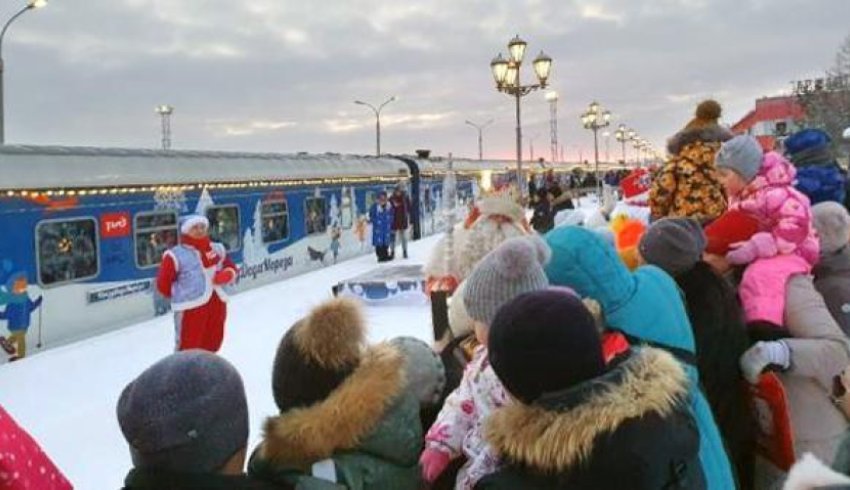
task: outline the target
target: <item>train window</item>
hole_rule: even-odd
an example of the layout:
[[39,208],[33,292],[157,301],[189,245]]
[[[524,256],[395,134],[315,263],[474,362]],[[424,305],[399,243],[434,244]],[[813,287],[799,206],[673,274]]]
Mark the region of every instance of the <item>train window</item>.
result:
[[324,233],[327,228],[327,210],[326,199],[322,197],[310,197],[305,199],[305,214],[306,234]]
[[48,220],[37,223],[36,230],[37,266],[39,282],[43,286],[50,286],[95,277],[99,274],[98,233],[97,224],[95,218],[75,218],[66,220]]
[[223,244],[228,252],[241,249],[240,222],[239,207],[236,205],[222,205],[220,206],[209,206],[206,210],[206,215],[209,221],[209,235],[212,240]]
[[285,200],[271,200],[269,201],[264,201],[261,206],[262,240],[264,244],[276,243],[288,239],[289,235],[289,217],[287,204]]
[[174,211],[141,212],[135,215],[135,234],[136,264],[138,268],[148,268],[157,266],[161,261],[164,252],[177,244],[179,235],[178,228],[177,215]]

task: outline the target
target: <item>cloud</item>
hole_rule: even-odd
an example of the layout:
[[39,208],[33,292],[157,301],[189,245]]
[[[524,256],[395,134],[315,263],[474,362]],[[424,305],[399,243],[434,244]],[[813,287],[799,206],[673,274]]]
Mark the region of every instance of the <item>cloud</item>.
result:
[[[374,145],[374,115],[352,103],[357,99],[379,102],[394,94],[401,96],[382,113],[382,149],[400,153],[428,147],[437,155],[477,156],[477,132],[464,124],[465,119],[496,120],[485,132],[485,154],[512,158],[514,151],[515,100],[495,91],[488,63],[516,33],[527,40],[529,60],[542,49],[554,59],[551,84],[559,93],[559,139],[574,157],[592,153],[592,134],[581,127],[578,116],[592,99],[598,100],[622,121],[662,148],[664,140],[689,120],[700,98],[718,97],[728,123],[747,113],[758,97],[788,90],[790,79],[809,77],[829,67],[839,44],[848,33],[845,0],[823,0],[805,7],[800,0],[499,0],[422,0],[414,3],[383,0],[329,0],[320,3],[289,0],[90,0],[55,2],[16,21],[4,41],[7,142],[125,146],[156,146],[160,129],[152,107],[167,102],[176,108],[172,121],[174,148],[371,153]],[[548,147],[549,107],[540,90],[522,99],[523,133],[537,136],[536,153]],[[15,5],[0,3],[0,22],[8,18]],[[534,82],[529,65],[522,70],[524,83]]]

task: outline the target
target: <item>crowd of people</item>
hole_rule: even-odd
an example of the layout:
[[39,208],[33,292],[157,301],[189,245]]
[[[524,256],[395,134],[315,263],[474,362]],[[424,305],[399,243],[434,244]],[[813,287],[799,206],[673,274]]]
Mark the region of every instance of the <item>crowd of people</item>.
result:
[[[549,174],[544,177],[530,223],[522,207],[506,196],[492,195],[479,199],[469,216],[435,246],[424,269],[430,290],[448,293],[448,331],[432,345],[409,337],[370,345],[363,307],[354,299],[334,298],[322,303],[283,333],[271,369],[271,392],[278,410],[263,422],[264,436],[258,447],[248,448],[249,423],[244,384],[235,368],[215,353],[221,340],[197,343],[197,326],[178,311],[177,352],[151,366],[123,389],[115,411],[134,464],[125,481],[125,489],[406,489],[435,488],[480,489],[657,489],[850,488],[850,214],[845,206],[845,178],[829,152],[829,139],[816,130],[805,130],[786,140],[785,153],[764,150],[750,135],[734,135],[719,125],[720,105],[710,100],[698,106],[695,118],[669,141],[670,160],[657,172],[650,191],[651,223],[639,225],[628,256],[623,251],[622,224],[554,226],[546,216],[572,205],[568,192]],[[176,275],[161,275],[160,289],[189,308],[219,297],[236,272],[218,245],[203,242],[206,223],[197,218],[181,225],[209,256],[170,251],[173,270],[196,270],[197,287],[173,288]],[[406,258],[405,221],[393,212],[410,206],[401,188],[390,197],[381,194],[370,212],[379,261],[387,259],[396,229]],[[31,488],[69,488],[69,484],[39,450],[40,472],[26,473]],[[9,481],[5,431],[0,437],[0,484]],[[14,424],[0,409],[0,426]]]

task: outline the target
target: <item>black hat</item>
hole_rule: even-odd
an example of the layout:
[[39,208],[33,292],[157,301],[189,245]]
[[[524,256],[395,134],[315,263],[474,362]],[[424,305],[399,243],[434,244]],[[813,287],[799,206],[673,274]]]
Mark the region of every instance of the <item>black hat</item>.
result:
[[365,347],[365,328],[361,307],[355,300],[347,298],[336,298],[319,305],[289,330],[280,342],[275,358],[272,376],[272,388],[275,401],[281,413],[293,408],[309,406],[324,399],[351,374],[359,364]]
[[497,313],[490,329],[488,345],[490,362],[499,379],[510,393],[524,403],[532,403],[543,394],[564,389],[604,373],[605,366],[600,337],[591,314],[579,298],[564,291],[546,289],[522,294],[502,306]]

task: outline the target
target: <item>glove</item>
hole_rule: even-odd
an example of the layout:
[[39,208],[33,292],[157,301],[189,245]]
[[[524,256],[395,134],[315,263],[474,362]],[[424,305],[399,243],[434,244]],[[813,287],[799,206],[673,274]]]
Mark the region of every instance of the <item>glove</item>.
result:
[[428,483],[433,483],[443,472],[451,461],[450,455],[443,451],[431,448],[427,448],[422,453],[419,461],[422,473],[423,480]]
[[735,243],[730,246],[735,249],[726,254],[726,258],[729,263],[735,265],[741,265],[750,263],[759,258],[771,257],[777,255],[778,251],[775,240],[770,233],[760,232],[752,236],[750,240],[743,242]]
[[235,278],[235,272],[231,269],[223,269],[223,270],[216,272],[213,278],[213,283],[218,286],[226,285],[232,282]]
[[740,360],[740,367],[745,378],[752,384],[757,384],[760,375],[768,366],[777,366],[783,370],[790,368],[790,349],[785,341],[778,341],[758,342],[744,353]]

